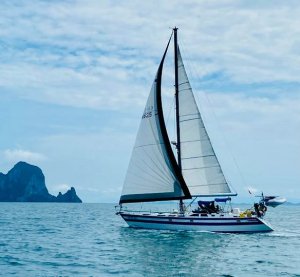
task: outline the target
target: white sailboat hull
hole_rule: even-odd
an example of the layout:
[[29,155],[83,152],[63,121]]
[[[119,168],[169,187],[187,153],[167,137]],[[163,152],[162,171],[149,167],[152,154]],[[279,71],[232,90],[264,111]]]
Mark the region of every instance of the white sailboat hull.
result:
[[260,218],[256,217],[251,217],[243,218],[230,216],[210,217],[181,216],[175,215],[177,216],[171,215],[165,216],[152,214],[146,215],[141,214],[125,213],[121,212],[120,214],[129,226],[135,228],[155,229],[168,230],[199,231],[217,232],[228,233],[244,233],[267,232],[274,231],[265,221]]

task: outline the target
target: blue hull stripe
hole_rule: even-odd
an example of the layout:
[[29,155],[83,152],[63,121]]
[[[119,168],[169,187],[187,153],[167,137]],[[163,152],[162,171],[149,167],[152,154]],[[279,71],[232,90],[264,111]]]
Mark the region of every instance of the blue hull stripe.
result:
[[166,221],[152,220],[148,220],[129,218],[124,218],[125,221],[134,222],[150,223],[163,224],[183,225],[192,225],[211,226],[228,226],[247,225],[259,225],[263,224],[263,223],[259,221],[247,222],[231,222],[233,223],[228,222],[216,223],[217,222],[212,223],[204,222],[188,222],[170,221]]
[[200,217],[202,218],[196,217],[182,217],[162,216],[155,216],[141,215],[123,214],[125,213],[121,214],[122,217],[127,216],[131,218],[150,218],[155,220],[156,219],[162,219],[167,220],[165,219],[180,220],[186,220],[201,221],[205,220],[206,221],[216,221],[220,220],[221,221],[232,220],[239,221],[237,220],[243,221],[248,223],[250,222],[259,224],[261,223],[262,225],[261,221],[256,218],[244,218],[234,217],[230,218],[226,217],[215,217],[217,218],[211,217]]

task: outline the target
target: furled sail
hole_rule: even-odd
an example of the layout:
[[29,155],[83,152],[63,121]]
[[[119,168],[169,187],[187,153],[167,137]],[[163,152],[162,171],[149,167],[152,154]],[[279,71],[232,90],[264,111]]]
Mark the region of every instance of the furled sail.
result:
[[232,192],[225,178],[219,163],[212,146],[196,103],[184,66],[178,46],[178,71],[179,93],[179,114],[180,130],[182,173],[186,183],[192,196],[206,196],[229,195],[235,195],[237,194]]
[[168,48],[167,46],[149,95],[139,128],[124,184],[122,194],[120,199],[120,203],[141,202],[150,201],[171,200],[187,198],[191,197],[177,164],[169,141],[163,117],[161,98],[161,78],[164,59]]

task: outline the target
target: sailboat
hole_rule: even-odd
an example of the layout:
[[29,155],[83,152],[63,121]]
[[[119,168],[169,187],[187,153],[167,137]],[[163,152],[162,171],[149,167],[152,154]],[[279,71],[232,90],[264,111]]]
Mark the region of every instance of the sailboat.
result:
[[[259,203],[254,209],[242,212],[237,208],[226,210],[215,203],[226,203],[236,194],[226,180],[212,145],[195,100],[194,96],[183,62],[177,39],[177,28],[175,27],[169,40],[156,74],[141,120],[119,203],[120,208],[117,213],[125,220],[130,227],[139,228],[177,230],[223,232],[241,233],[246,232],[268,232],[273,230],[269,224],[264,221],[263,216],[265,211],[263,203]],[[163,113],[161,90],[162,72],[165,59],[172,37],[174,38],[175,92],[176,122],[176,131],[177,141],[171,143],[167,131]],[[123,204],[142,202],[167,201],[178,200],[179,208],[170,212],[157,212],[131,211],[125,208]],[[217,198],[212,201],[199,201],[197,209],[193,210],[187,209],[186,200],[194,201],[197,197],[224,197]],[[170,144],[175,144],[177,154],[177,160]]]

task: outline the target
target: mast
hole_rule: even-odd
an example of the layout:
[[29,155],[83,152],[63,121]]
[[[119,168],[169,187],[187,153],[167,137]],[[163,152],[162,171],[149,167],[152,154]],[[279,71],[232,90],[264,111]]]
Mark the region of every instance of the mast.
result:
[[180,143],[180,133],[179,114],[179,95],[178,72],[178,51],[177,32],[178,28],[175,27],[173,30],[174,30],[174,57],[175,77],[175,97],[176,117],[176,125],[177,141],[176,145],[178,158],[178,165],[181,172],[182,172],[181,158]]
[[[177,140],[176,144],[178,159],[178,166],[181,173],[182,174],[181,154],[181,149],[180,132],[179,113],[179,93],[178,74],[178,49],[177,32],[178,28],[176,27],[172,30],[174,30],[174,58],[175,78],[175,98],[176,118],[176,126]],[[183,202],[181,198],[180,201],[179,205],[180,213],[184,213]]]

